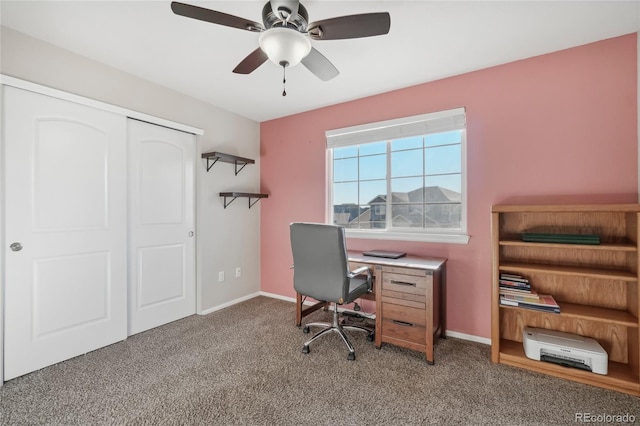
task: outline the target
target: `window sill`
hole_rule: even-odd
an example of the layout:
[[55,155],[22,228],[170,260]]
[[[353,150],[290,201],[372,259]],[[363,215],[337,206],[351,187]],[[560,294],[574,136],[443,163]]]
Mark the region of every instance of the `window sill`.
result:
[[409,232],[373,231],[345,229],[347,238],[358,239],[396,240],[405,241],[413,241],[437,243],[468,244],[470,236],[465,234],[414,233]]

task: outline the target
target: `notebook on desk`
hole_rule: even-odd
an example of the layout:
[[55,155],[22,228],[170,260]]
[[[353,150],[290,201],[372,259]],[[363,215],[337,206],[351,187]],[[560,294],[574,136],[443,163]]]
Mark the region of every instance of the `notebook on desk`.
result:
[[371,250],[363,252],[364,257],[365,256],[377,257],[386,258],[397,259],[406,256],[406,252],[399,252],[380,250]]

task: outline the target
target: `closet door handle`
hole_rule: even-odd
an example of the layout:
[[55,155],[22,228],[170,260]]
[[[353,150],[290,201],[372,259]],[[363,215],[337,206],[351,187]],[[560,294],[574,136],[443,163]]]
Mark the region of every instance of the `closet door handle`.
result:
[[10,249],[15,252],[22,250],[23,247],[21,243],[17,242],[15,242],[10,245]]

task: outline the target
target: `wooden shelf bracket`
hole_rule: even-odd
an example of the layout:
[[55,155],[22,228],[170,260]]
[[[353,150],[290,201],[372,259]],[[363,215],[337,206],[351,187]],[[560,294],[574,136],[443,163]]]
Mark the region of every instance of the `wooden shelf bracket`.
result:
[[[226,209],[236,198],[240,197],[244,197],[248,198],[248,207],[250,208],[263,198],[268,198],[268,194],[260,193],[255,193],[233,192],[222,192],[218,194],[224,198],[224,208]],[[231,198],[231,200],[227,202],[227,198]]]

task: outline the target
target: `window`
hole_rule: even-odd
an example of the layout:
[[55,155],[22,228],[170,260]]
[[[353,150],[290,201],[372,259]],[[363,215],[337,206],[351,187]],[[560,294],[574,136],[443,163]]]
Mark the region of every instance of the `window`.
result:
[[347,128],[327,131],[328,166],[329,222],[345,226],[349,237],[466,243],[466,174],[465,165],[466,137],[464,108]]

